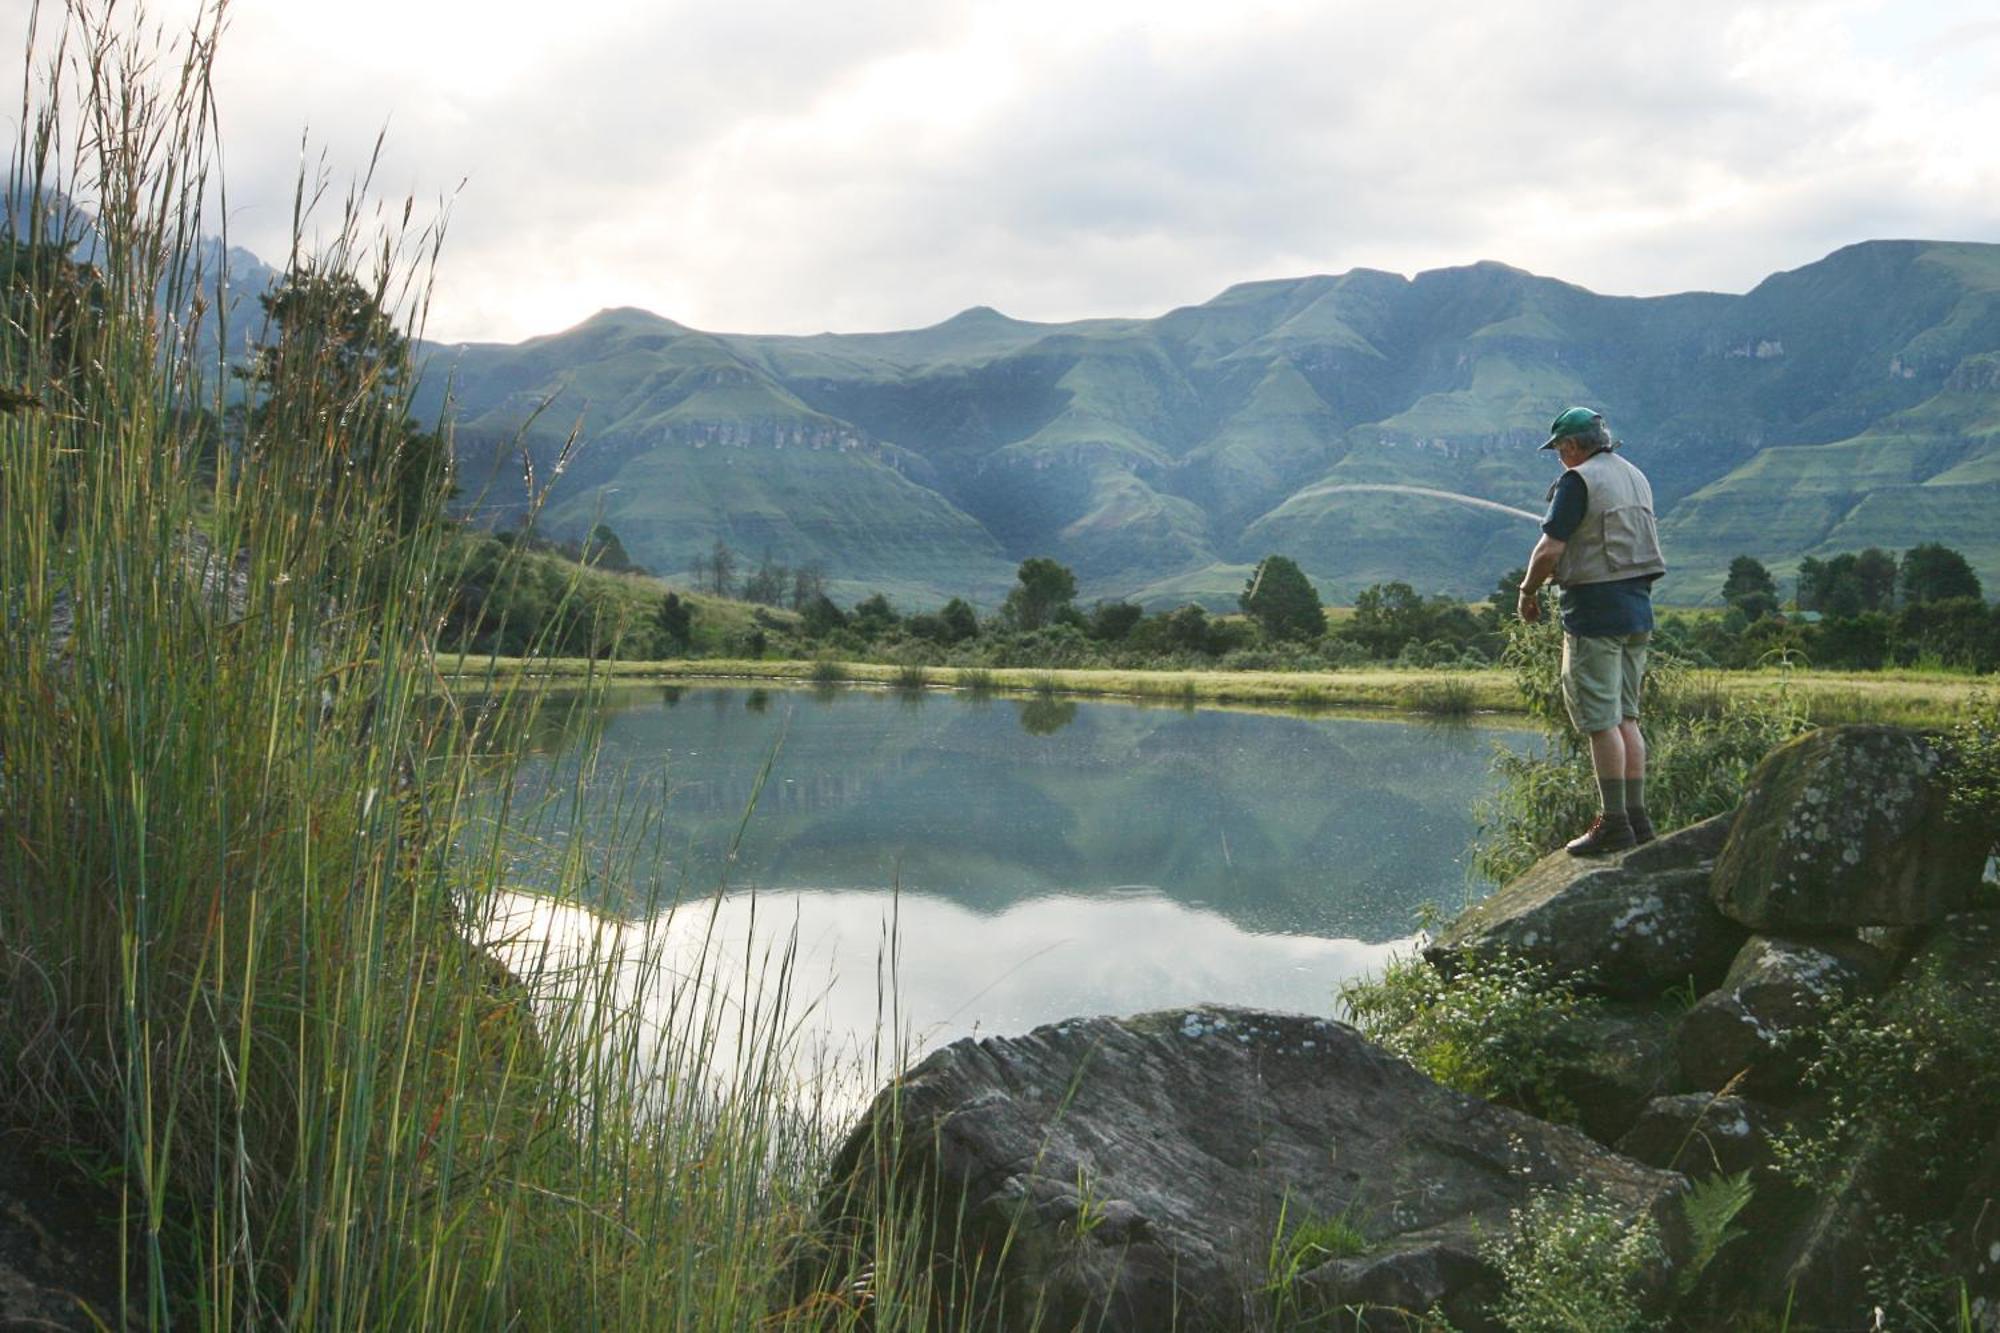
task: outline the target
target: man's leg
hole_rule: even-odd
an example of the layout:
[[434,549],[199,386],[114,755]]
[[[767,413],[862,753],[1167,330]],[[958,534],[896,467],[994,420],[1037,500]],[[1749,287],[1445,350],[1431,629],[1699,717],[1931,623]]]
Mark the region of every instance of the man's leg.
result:
[[1640,702],[1649,638],[1648,634],[1635,634],[1626,639],[1621,653],[1620,676],[1620,732],[1624,742],[1625,809],[1637,843],[1653,841],[1655,833],[1645,805],[1646,768],[1647,753],[1645,740],[1639,725]]
[[1589,733],[1593,772],[1599,787],[1601,813],[1622,813],[1628,806],[1625,785],[1629,762],[1623,726]]
[[1622,850],[1634,845],[1633,829],[1626,815],[1625,776],[1627,756],[1619,709],[1623,642],[1615,637],[1565,635],[1561,688],[1571,720],[1588,738],[1600,799],[1600,813],[1587,832],[1566,845],[1572,855],[1592,855]]
[[1650,842],[1655,835],[1645,804],[1646,744],[1637,717],[1628,717],[1622,721],[1619,730],[1624,743],[1625,809],[1638,843]]

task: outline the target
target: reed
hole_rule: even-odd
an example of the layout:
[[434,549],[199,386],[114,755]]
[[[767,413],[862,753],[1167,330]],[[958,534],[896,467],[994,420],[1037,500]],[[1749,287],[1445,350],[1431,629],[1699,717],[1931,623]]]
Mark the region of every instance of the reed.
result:
[[[158,46],[140,12],[76,4],[37,33],[14,157],[31,230],[7,241],[0,421],[0,797],[0,1131],[63,1170],[112,1184],[122,1308],[95,1312],[110,1326],[404,1328],[932,1327],[941,1300],[907,1225],[883,1223],[864,1299],[793,1311],[785,1271],[808,1228],[836,1111],[803,1070],[787,947],[735,954],[697,928],[708,905],[656,884],[649,905],[681,926],[670,970],[666,930],[597,924],[538,950],[505,910],[512,852],[533,843],[551,856],[556,897],[535,910],[570,914],[607,878],[637,879],[658,837],[648,812],[631,812],[625,860],[585,865],[563,828],[598,791],[592,764],[544,808],[520,808],[513,776],[542,701],[530,675],[459,658],[454,674],[484,678],[482,697],[445,691],[430,636],[447,619],[461,544],[442,514],[447,450],[409,421],[412,345],[442,234],[401,229],[408,211],[302,184],[285,299],[247,379],[232,377],[218,354],[258,312],[234,308],[203,238],[203,203],[216,193],[210,81],[221,14],[213,9],[179,46]],[[85,223],[58,205],[67,196],[92,211],[90,264],[72,263]],[[853,1081],[883,1077],[893,1049],[874,1065],[826,1072]],[[855,1292],[859,1274],[822,1273],[821,1291]]]

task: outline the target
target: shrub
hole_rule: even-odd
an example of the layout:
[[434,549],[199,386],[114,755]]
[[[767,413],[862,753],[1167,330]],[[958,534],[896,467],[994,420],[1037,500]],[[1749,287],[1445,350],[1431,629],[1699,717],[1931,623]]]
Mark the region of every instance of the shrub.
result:
[[1646,1310],[1645,1283],[1664,1257],[1657,1226],[1648,1214],[1630,1221],[1617,1209],[1577,1186],[1563,1191],[1537,1191],[1526,1206],[1511,1212],[1509,1230],[1483,1250],[1500,1275],[1505,1286],[1493,1312],[1511,1333],[1643,1333],[1661,1326]]
[[1345,983],[1338,999],[1346,1017],[1365,1035],[1405,1059],[1426,1075],[1460,1091],[1509,1104],[1555,1120],[1574,1123],[1577,1109],[1562,1085],[1563,1071],[1579,1053],[1574,1021],[1595,1011],[1598,1003],[1533,963],[1504,955],[1469,958],[1449,980],[1417,955],[1392,958],[1379,977]]

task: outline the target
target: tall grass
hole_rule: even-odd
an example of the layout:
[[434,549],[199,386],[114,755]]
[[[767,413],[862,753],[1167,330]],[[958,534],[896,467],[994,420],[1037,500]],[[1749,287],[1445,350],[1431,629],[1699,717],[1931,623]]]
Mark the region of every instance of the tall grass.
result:
[[[519,934],[496,955],[471,936],[505,926],[506,826],[535,825],[506,795],[539,701],[514,673],[494,678],[494,707],[464,705],[440,689],[429,638],[447,616],[459,544],[440,514],[446,479],[428,466],[413,476],[408,369],[394,355],[356,359],[342,338],[355,290],[417,334],[438,230],[403,231],[408,212],[302,186],[290,270],[325,278],[273,329],[254,386],[231,380],[201,323],[241,318],[202,244],[204,205],[217,197],[210,88],[219,12],[172,46],[141,38],[143,14],[79,4],[44,21],[31,47],[14,168],[35,222],[11,265],[0,354],[0,635],[0,1128],[73,1176],[112,1182],[124,1309],[98,1316],[157,1327],[730,1329],[806,1321],[783,1274],[810,1222],[833,1115],[802,1078],[788,952],[725,954],[711,931],[669,970],[658,933],[597,922],[578,907],[588,885],[638,864],[645,820],[627,866],[585,865],[560,809],[539,829],[559,868],[556,910],[593,924],[546,953]],[[941,1300],[908,1234],[885,1222],[865,1284],[829,1257],[813,1326],[927,1327]],[[73,196],[95,215],[87,269],[54,262],[83,227],[52,205]],[[590,800],[588,764],[566,801]]]

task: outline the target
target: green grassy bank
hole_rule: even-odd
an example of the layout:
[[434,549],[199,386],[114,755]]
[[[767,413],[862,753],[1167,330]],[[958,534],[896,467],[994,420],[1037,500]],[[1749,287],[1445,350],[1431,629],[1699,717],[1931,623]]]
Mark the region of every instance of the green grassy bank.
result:
[[[757,680],[1058,693],[1090,697],[1201,704],[1388,710],[1424,713],[1525,713],[1529,708],[1509,669],[1441,670],[1391,667],[1321,672],[916,667],[854,662],[709,658],[630,661],[553,657],[445,659],[440,665],[460,682],[484,684],[525,673],[546,680]],[[1695,687],[1719,700],[1772,701],[1786,695],[1814,723],[1878,722],[1925,726],[1947,725],[1992,681],[1983,678],[1940,672],[1834,672],[1764,670],[1697,672]]]

